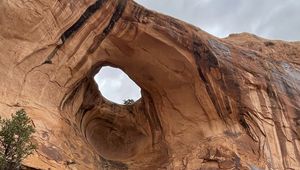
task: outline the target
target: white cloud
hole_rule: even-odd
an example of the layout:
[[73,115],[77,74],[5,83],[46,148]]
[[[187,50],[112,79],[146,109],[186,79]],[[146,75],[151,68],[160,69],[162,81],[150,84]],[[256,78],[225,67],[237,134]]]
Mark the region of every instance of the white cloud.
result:
[[253,33],[268,38],[273,39],[296,40],[300,40],[300,0],[136,0],[136,2],[150,9],[166,14],[193,24],[214,35],[220,37],[226,37],[229,33],[248,32]]
[[95,77],[95,80],[97,83],[100,91],[105,98],[109,100],[119,104],[123,104],[123,100],[126,99],[132,99],[136,101],[137,100],[141,97],[140,87],[133,82],[122,70],[116,68],[108,67],[103,67]]

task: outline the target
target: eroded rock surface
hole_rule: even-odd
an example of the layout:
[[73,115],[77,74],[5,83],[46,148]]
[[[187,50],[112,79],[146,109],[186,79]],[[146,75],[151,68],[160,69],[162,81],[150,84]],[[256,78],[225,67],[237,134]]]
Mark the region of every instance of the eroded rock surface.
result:
[[[0,4],[0,73],[1,95],[0,100],[1,116],[6,116],[23,107],[30,115],[37,129],[35,139],[38,144],[37,152],[23,163],[29,167],[40,169],[190,169],[300,169],[300,42],[270,41],[247,33],[232,35],[224,39],[220,39],[188,24],[146,9],[130,0],[88,0],[16,1],[2,0]],[[93,77],[104,64],[120,68],[128,74],[142,89],[142,98],[132,105],[122,106],[107,101],[101,96]]]

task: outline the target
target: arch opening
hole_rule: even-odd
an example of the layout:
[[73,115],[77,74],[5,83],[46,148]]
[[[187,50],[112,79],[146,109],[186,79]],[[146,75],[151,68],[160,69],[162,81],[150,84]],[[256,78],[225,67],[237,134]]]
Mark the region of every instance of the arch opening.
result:
[[141,88],[124,72],[120,69],[109,66],[103,66],[98,73],[94,76],[94,80],[95,80],[98,86],[98,88],[103,97],[112,102],[118,104],[124,105],[133,103],[141,98]]

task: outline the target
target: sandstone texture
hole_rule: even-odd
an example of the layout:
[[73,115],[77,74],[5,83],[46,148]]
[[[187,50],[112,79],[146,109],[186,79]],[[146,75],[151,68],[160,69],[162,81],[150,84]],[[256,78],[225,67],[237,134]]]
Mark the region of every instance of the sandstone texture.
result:
[[[24,108],[31,117],[36,128],[35,141],[38,145],[36,153],[24,161],[24,165],[37,169],[70,169],[74,170],[101,169],[121,169],[152,170],[158,169],[177,170],[220,169],[271,170],[300,170],[300,43],[268,40],[246,33],[232,35],[223,39],[217,38],[191,25],[164,15],[148,10],[130,0],[1,0],[0,6],[0,108],[2,117],[7,117],[18,109]],[[93,78],[102,67],[107,65],[120,68],[130,76],[142,89],[142,98],[133,104],[124,106],[112,103],[103,98]]]

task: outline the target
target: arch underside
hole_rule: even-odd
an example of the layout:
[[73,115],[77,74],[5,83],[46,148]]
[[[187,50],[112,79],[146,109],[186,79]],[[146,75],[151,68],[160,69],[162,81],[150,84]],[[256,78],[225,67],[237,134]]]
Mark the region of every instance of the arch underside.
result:
[[[275,70],[267,72],[269,68],[265,66],[264,62],[269,63],[270,61],[253,52],[252,49],[244,49],[225,40],[220,40],[184,23],[165,16],[158,16],[129,1],[120,18],[116,21],[113,13],[110,22],[114,22],[110,33],[103,37],[103,32],[95,36],[90,47],[83,56],[90,65],[90,75],[81,86],[86,86],[79,111],[75,114],[77,122],[86,139],[93,147],[97,153],[107,159],[126,163],[131,169],[147,168],[151,169],[166,166],[167,162],[175,162],[190,159],[190,165],[177,165],[193,168],[251,168],[256,167],[265,168],[295,166],[293,163],[282,165],[280,159],[271,163],[267,161],[272,157],[273,149],[279,146],[271,145],[268,140],[283,138],[280,125],[274,127],[271,122],[266,122],[260,117],[267,113],[271,112],[272,120],[280,119],[277,114],[281,114],[278,110],[266,111],[277,105],[283,105],[279,101],[280,96],[273,96],[271,91],[280,90],[275,87],[270,87],[272,82],[277,82]],[[90,94],[96,94],[94,82],[90,79],[101,65],[110,65],[123,69],[142,89],[142,99],[138,102],[131,106],[118,106],[107,101],[99,94],[91,97]],[[296,141],[290,144],[280,139],[281,147],[275,151],[282,155],[282,161],[291,159],[283,156],[285,148],[294,147],[295,159],[297,159]]]

